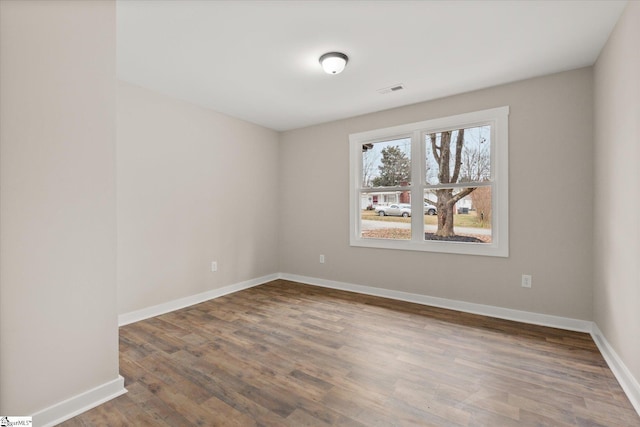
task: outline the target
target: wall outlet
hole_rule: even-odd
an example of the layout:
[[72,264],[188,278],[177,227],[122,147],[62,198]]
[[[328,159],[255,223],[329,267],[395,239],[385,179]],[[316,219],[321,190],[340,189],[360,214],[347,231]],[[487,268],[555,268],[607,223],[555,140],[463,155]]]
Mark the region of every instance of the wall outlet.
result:
[[527,288],[531,288],[532,286],[532,277],[533,276],[524,274],[522,275],[521,286]]
[[322,253],[319,257],[319,262],[322,264],[326,263],[325,262],[325,257]]
[[211,271],[213,272],[217,272],[218,268],[217,263],[217,261],[213,261],[212,263],[211,261]]

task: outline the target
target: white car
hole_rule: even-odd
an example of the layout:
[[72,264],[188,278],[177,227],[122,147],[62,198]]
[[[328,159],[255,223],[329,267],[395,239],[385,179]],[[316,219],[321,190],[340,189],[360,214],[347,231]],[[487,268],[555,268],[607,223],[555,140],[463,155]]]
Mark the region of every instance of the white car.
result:
[[394,204],[387,206],[377,206],[374,211],[380,216],[394,216],[411,217],[411,206],[408,204]]
[[437,214],[437,210],[436,206],[429,204],[425,202],[424,205],[424,213],[428,215],[435,215]]

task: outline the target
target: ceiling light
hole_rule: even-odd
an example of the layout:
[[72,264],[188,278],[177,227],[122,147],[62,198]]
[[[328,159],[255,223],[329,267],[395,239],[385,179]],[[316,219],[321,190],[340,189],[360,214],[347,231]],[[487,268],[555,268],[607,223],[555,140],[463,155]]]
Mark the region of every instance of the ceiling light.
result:
[[348,60],[347,55],[339,52],[330,52],[323,55],[318,59],[320,63],[327,74],[337,74],[341,73],[344,69]]

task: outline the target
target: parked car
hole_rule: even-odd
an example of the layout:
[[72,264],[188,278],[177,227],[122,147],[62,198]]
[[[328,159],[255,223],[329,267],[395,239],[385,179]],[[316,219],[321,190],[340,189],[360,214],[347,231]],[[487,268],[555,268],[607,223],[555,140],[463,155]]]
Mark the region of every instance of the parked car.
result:
[[428,215],[435,215],[437,214],[437,210],[436,206],[429,204],[425,202],[424,205],[424,213]]
[[377,206],[374,211],[380,216],[394,216],[411,217],[411,206],[408,204],[394,204],[387,206]]

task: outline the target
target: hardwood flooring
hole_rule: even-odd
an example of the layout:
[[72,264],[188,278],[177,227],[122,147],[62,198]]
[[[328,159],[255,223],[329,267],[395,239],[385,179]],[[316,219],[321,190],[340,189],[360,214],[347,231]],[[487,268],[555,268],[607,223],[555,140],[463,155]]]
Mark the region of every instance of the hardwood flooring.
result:
[[547,328],[279,280],[120,328],[120,367],[128,393],[61,424],[65,426],[116,426],[120,425],[179,426],[506,426],[640,426],[640,420],[588,334]]

